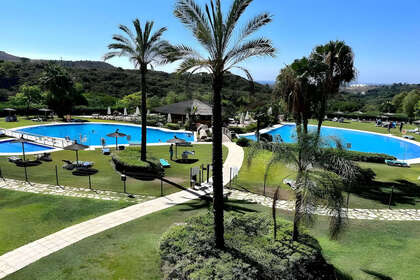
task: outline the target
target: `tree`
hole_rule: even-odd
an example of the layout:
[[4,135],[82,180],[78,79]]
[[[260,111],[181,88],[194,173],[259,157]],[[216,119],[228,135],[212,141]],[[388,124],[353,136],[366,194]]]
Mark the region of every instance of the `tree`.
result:
[[147,156],[146,146],[147,140],[147,92],[146,75],[149,67],[153,67],[153,65],[161,65],[168,62],[165,58],[165,51],[169,48],[169,43],[161,38],[163,34],[167,29],[166,27],[161,28],[152,34],[154,23],[153,21],[147,21],[143,28],[141,25],[139,19],[135,19],[133,23],[135,30],[135,35],[126,25],[119,25],[119,29],[125,33],[125,36],[117,34],[113,35],[114,43],[109,44],[108,47],[111,51],[105,54],[104,60],[108,60],[114,57],[126,56],[133,63],[135,67],[140,69],[141,79],[141,92],[143,93],[141,96],[141,119],[142,123],[141,142],[141,160],[146,162]]
[[46,96],[46,101],[47,105],[57,113],[59,117],[63,117],[66,114],[71,114],[74,106],[77,105],[87,105],[87,101],[82,94],[81,89],[77,90],[71,76],[68,73],[64,68],[55,64],[49,64],[41,75],[40,79],[40,83],[43,89],[47,91]]
[[26,108],[26,112],[27,116],[29,115],[29,111],[31,104],[37,104],[41,103],[41,99],[42,93],[41,89],[37,86],[22,85],[20,88],[18,93],[13,97],[12,102],[17,105],[24,105]]
[[407,94],[407,92],[402,92],[394,96],[392,100],[392,104],[393,104],[397,112],[399,113],[403,111],[403,106],[402,108],[403,101]]
[[412,90],[405,96],[403,100],[402,105],[404,111],[407,115],[409,119],[413,119],[415,115],[416,107],[417,102],[420,100],[420,91],[418,90]]
[[287,109],[289,113],[293,114],[296,124],[297,133],[300,134],[301,130],[301,125],[303,125],[303,132],[307,134],[308,121],[312,114],[312,109],[314,101],[315,93],[317,89],[311,82],[310,75],[311,72],[310,67],[309,60],[305,57],[301,59],[297,59],[291,64],[282,69],[276,79],[274,91],[276,94],[281,96],[287,105]]
[[138,105],[141,101],[142,97],[142,93],[141,92],[137,92],[125,96],[117,102],[117,105],[123,107],[127,108],[130,110],[135,110]]
[[[248,152],[248,164],[250,165],[257,154],[264,150],[268,150],[272,152],[272,156],[266,167],[264,179],[273,165],[279,162],[283,162],[293,165],[297,172],[296,178],[293,187],[296,196],[292,238],[294,241],[298,240],[299,234],[299,225],[303,222],[309,225],[313,224],[314,218],[313,210],[319,206],[325,206],[330,216],[330,238],[336,238],[342,229],[346,219],[346,212],[342,210],[345,205],[342,192],[345,188],[345,184],[350,185],[354,182],[360,169],[350,161],[345,159],[342,153],[338,152],[332,153],[325,149],[325,144],[319,136],[315,133],[302,133],[298,139],[295,147],[282,143],[257,143],[251,146]],[[338,145],[339,151],[343,149]]]
[[317,133],[320,134],[321,127],[326,113],[328,98],[339,93],[340,84],[351,82],[356,76],[356,70],[354,66],[354,55],[350,46],[346,45],[344,41],[330,41],[329,43],[315,47],[310,56],[310,60],[313,68],[316,69],[312,78],[316,81],[320,88],[318,100],[319,107],[315,111],[317,116],[318,124]]
[[208,55],[204,58],[199,52],[185,45],[173,46],[170,60],[182,60],[177,72],[184,73],[189,71],[194,72],[205,69],[211,73],[213,94],[212,104],[213,108],[213,161],[214,223],[216,248],[224,248],[223,201],[223,184],[222,133],[222,91],[224,84],[224,76],[231,70],[235,68],[244,71],[248,79],[252,80],[251,73],[239,64],[251,57],[262,56],[274,56],[275,50],[270,40],[265,38],[249,39],[249,37],[272,20],[272,16],[267,13],[263,13],[251,19],[242,29],[238,30],[238,22],[252,0],[234,0],[226,15],[222,11],[221,0],[211,0],[209,4],[205,4],[205,12],[200,8],[194,0],[176,0],[174,15],[191,31],[195,38],[201,45]]

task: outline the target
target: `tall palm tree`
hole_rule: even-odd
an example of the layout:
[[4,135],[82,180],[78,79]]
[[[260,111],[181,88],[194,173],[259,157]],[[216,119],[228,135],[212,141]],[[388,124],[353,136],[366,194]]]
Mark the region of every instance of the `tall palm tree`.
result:
[[325,117],[328,97],[338,94],[340,85],[344,83],[352,81],[356,76],[356,70],[354,66],[354,55],[350,46],[346,45],[344,41],[330,41],[329,43],[315,47],[310,56],[310,60],[317,69],[317,74],[313,77],[317,82],[321,89],[319,92],[319,106],[316,111],[318,122],[318,134],[319,136],[322,124]]
[[310,64],[308,59],[304,57],[301,59],[297,59],[291,64],[282,69],[276,79],[274,91],[276,95],[281,96],[287,105],[288,112],[292,114],[295,120],[298,134],[299,136],[303,127],[303,132],[307,134],[308,128],[308,121],[312,114],[312,109],[314,101],[316,89],[316,85],[312,84]]
[[134,19],[133,23],[135,30],[135,35],[126,25],[119,25],[119,29],[125,33],[124,35],[115,34],[113,37],[114,43],[109,44],[108,47],[111,51],[105,54],[104,61],[116,57],[127,56],[135,67],[140,69],[141,79],[141,89],[142,93],[141,98],[141,119],[142,123],[141,156],[141,160],[144,161],[147,159],[146,147],[147,139],[147,105],[146,107],[147,91],[146,76],[149,66],[153,69],[153,65],[160,65],[168,63],[165,54],[170,45],[167,41],[161,39],[162,35],[168,29],[165,27],[161,28],[152,34],[154,23],[153,21],[147,21],[143,28],[141,25],[139,19]]
[[222,107],[221,103],[224,75],[229,71],[236,68],[244,72],[248,79],[252,80],[249,71],[240,64],[251,57],[260,56],[274,56],[275,50],[270,40],[265,38],[250,39],[249,37],[272,20],[272,16],[267,13],[263,13],[253,18],[239,30],[238,21],[253,0],[234,0],[226,15],[222,11],[221,0],[210,0],[210,3],[205,5],[204,12],[194,0],[177,0],[174,13],[187,28],[191,30],[195,38],[206,51],[207,56],[201,56],[199,52],[185,45],[174,46],[171,59],[176,60],[181,58],[182,62],[177,70],[180,74],[188,71],[193,72],[200,70],[208,70],[212,75],[213,102],[213,173],[215,236],[216,248],[224,248],[223,203],[223,177],[222,170],[223,166],[222,153]]
[[264,179],[274,164],[280,162],[284,162],[293,165],[297,173],[294,185],[295,196],[296,196],[292,239],[295,241],[299,238],[299,226],[302,221],[310,225],[314,222],[314,210],[319,206],[325,206],[330,215],[330,238],[336,238],[342,229],[346,219],[346,212],[342,210],[345,204],[342,193],[346,184],[351,184],[356,176],[360,169],[350,161],[345,159],[341,153],[329,153],[322,140],[317,134],[311,133],[304,133],[299,136],[295,148],[289,144],[280,143],[257,143],[251,146],[248,153],[248,164],[250,165],[257,154],[263,150],[271,150],[272,156],[266,168]]

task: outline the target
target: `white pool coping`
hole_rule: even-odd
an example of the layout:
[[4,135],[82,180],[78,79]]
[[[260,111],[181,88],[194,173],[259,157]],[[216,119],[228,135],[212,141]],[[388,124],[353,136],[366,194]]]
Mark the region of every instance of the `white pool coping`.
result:
[[[355,129],[338,127],[323,125],[323,127],[327,127],[337,129],[353,131],[365,133],[378,135],[392,138],[410,143],[420,147],[420,143],[414,140],[412,140],[397,136],[390,134],[386,134],[375,132],[370,132],[368,131]],[[295,123],[287,122],[283,122],[282,124],[274,125],[275,126],[265,128],[260,130],[260,134],[267,133],[273,130],[281,127],[285,125],[295,125]],[[397,160],[411,164],[419,164],[420,162],[420,157],[417,158],[409,159],[406,160],[400,159]],[[255,135],[255,132],[249,132],[251,133],[239,134],[239,136],[248,136]],[[315,125],[308,125],[311,126],[317,126]]]
[[[49,126],[62,125],[77,125],[89,123],[90,124],[114,124],[127,126],[131,126],[141,128],[141,125],[125,123],[113,122],[99,122],[71,123],[51,122],[53,123],[31,125],[7,129],[13,131],[18,131],[22,129],[28,128]],[[159,130],[166,132],[175,133],[188,133],[193,135],[194,139],[195,140],[190,143],[195,144],[212,144],[209,142],[197,142],[197,136],[194,132],[185,130],[172,130],[164,128],[149,126],[146,127],[149,128]],[[51,152],[56,152],[64,149],[58,148],[53,148],[49,150],[30,152],[25,152],[25,155],[34,155],[42,153]],[[94,150],[98,148],[104,148],[102,147],[110,148],[115,147],[115,144],[110,144],[105,146],[99,145],[90,145],[87,150]],[[163,143],[147,143],[147,146],[162,146],[169,145],[172,143],[161,142]],[[22,155],[21,151],[20,153],[0,153],[0,156],[11,156]],[[133,146],[139,146],[141,145],[125,144],[118,144],[118,146],[126,146],[124,147]],[[14,140],[14,138],[7,138],[5,139],[1,139],[0,142]],[[33,143],[37,145],[46,147],[51,148],[51,146]],[[60,138],[59,136],[55,138]]]

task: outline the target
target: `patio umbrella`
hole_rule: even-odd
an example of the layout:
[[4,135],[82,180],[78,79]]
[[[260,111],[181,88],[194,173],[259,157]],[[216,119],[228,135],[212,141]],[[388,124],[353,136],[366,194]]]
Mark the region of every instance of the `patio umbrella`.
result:
[[150,110],[147,110],[147,115],[150,115]]
[[135,115],[138,115],[136,116],[140,115],[140,110],[138,106],[136,108]]
[[127,135],[123,133],[119,132],[119,129],[116,129],[116,131],[112,133],[106,135],[109,137],[115,137],[116,139],[116,150],[118,150],[118,138],[121,137],[126,137]]
[[124,108],[124,114],[123,112],[124,116],[127,116],[128,115],[127,110],[128,109]]
[[38,110],[41,112],[44,112],[44,116],[46,117],[47,112],[51,112],[53,110],[46,108],[42,108]]
[[240,124],[243,124],[244,122],[244,113],[241,113],[240,116]]
[[189,121],[190,117],[188,112],[187,111],[186,117],[186,121]]
[[111,115],[111,109],[108,105],[107,111],[107,115]]
[[250,120],[249,112],[247,110],[245,117],[245,121]]
[[176,159],[177,157],[177,145],[182,143],[186,143],[186,140],[178,138],[175,135],[174,138],[170,139],[166,141],[168,143],[175,144],[176,154]]
[[9,117],[11,113],[11,112],[15,112],[16,110],[12,108],[6,108],[2,110],[10,112],[9,113]]
[[173,123],[172,122],[171,114],[169,113],[167,118],[167,122],[169,123]]
[[271,115],[272,113],[272,107],[269,107],[269,108],[267,112],[268,115]]
[[[21,137],[16,139],[10,142],[15,143],[21,143],[22,145],[22,151],[23,157],[23,161],[26,162],[25,151],[24,146],[25,142],[27,142],[23,137],[23,135],[21,135]],[[26,164],[23,164],[24,169],[25,173],[25,180],[28,181],[27,169],[25,168],[27,168]]]
[[77,141],[75,141],[75,143],[70,145],[63,148],[65,150],[75,151],[76,153],[76,163],[79,164],[79,162],[78,151],[86,149],[90,147],[82,144],[77,143]]

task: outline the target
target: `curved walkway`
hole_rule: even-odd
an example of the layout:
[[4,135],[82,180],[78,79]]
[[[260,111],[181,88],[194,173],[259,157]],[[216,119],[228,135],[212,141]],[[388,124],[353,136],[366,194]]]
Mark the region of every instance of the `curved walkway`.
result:
[[[67,228],[25,245],[0,256],[0,279],[42,258],[83,239],[109,229],[144,216],[170,207],[175,205],[184,203],[188,201],[207,194],[206,191],[185,190],[170,195],[134,205],[90,220]],[[240,168],[244,158],[244,153],[242,148],[231,142],[223,143],[230,150],[224,164],[223,171],[223,183],[226,184],[230,181],[230,168],[235,167]]]

